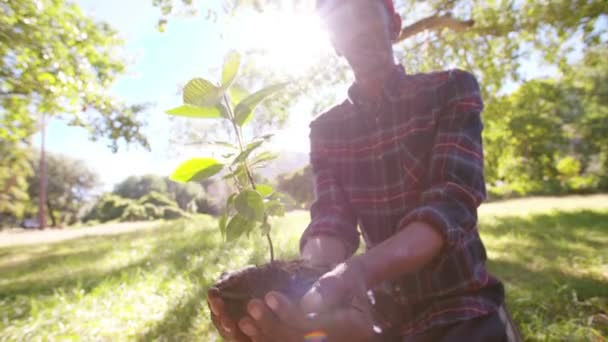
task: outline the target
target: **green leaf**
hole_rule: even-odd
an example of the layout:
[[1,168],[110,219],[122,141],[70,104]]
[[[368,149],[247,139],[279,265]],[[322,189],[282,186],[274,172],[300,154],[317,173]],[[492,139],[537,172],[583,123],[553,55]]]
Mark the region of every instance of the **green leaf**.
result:
[[215,175],[223,169],[223,164],[212,158],[193,158],[179,165],[178,167],[170,177],[170,179],[179,182],[200,181]]
[[166,111],[167,114],[178,116],[197,118],[221,118],[222,116],[221,112],[216,105],[216,107],[203,107],[191,105],[186,104]]
[[233,85],[229,90],[230,97],[231,101],[231,103],[234,107],[244,99],[250,95],[248,91],[245,89],[236,85]]
[[231,218],[226,228],[226,237],[227,241],[231,241],[235,240],[245,233],[250,231],[255,225],[255,221],[250,220],[238,214],[237,214]]
[[245,169],[241,166],[243,165],[239,165],[236,169],[222,177],[222,179],[229,179],[234,177],[238,177],[243,174],[245,173]]
[[264,205],[262,196],[255,190],[248,189],[243,191],[237,195],[234,202],[235,208],[239,214],[246,218],[250,220],[261,221],[263,220],[264,212]]
[[273,216],[284,216],[285,214],[285,209],[282,203],[278,200],[271,200],[264,203],[265,210],[268,215]]
[[260,227],[262,235],[266,235],[270,233],[271,227],[269,223],[267,222],[263,222]]
[[274,188],[271,186],[267,184],[257,184],[256,187],[256,191],[263,197],[265,197],[273,193],[274,192]]
[[223,67],[222,74],[222,88],[225,90],[229,88],[232,84],[238,72],[240,65],[241,58],[240,54],[232,50],[226,57]]
[[218,146],[227,148],[232,149],[238,149],[238,146],[226,141],[210,141],[212,142],[208,142],[208,144]]
[[223,212],[218,221],[220,231],[222,236],[224,237],[226,236],[227,210]]
[[232,193],[227,199],[226,203],[226,207],[229,208],[233,205],[235,197],[239,194],[237,193]]
[[251,118],[254,110],[265,98],[271,95],[284,87],[288,83],[280,83],[262,89],[254,93],[243,100],[237,105],[234,112],[235,114],[235,120],[238,125],[242,126],[248,122]]
[[247,145],[245,149],[235,158],[232,164],[233,165],[237,163],[245,161],[252,152],[259,147],[265,142],[263,141],[256,141]]
[[252,166],[257,165],[264,162],[276,159],[279,155],[266,151],[264,151],[257,155],[253,160],[251,164]]
[[202,78],[196,78],[189,81],[184,88],[183,95],[183,103],[202,107],[212,107],[218,104],[223,94],[222,89],[214,85],[209,81]]

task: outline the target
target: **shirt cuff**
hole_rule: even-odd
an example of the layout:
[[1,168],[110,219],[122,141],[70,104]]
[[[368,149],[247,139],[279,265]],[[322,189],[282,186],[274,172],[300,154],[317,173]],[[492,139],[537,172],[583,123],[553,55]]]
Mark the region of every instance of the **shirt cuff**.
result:
[[317,218],[308,225],[300,240],[300,252],[310,238],[321,236],[327,236],[335,238],[343,242],[347,255],[350,256],[354,254],[358,248],[360,241],[359,234],[355,227],[353,230],[352,224],[331,218]]
[[459,225],[450,222],[450,218],[445,215],[440,205],[426,205],[417,208],[407,214],[399,223],[400,229],[403,229],[412,222],[421,222],[429,224],[429,225],[440,233],[444,239],[447,248],[451,248],[459,245],[462,243],[464,231]]

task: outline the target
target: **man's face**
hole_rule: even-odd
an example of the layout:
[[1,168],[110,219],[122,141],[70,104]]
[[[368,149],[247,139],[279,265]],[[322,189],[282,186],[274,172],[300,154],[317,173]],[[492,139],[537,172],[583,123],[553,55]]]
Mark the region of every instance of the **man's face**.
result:
[[379,0],[332,0],[340,2],[334,8],[323,14],[323,19],[327,26],[330,37],[336,51],[347,59],[357,77],[374,77],[374,73],[385,70],[387,65],[393,63],[392,46],[393,24],[388,12],[384,5]]

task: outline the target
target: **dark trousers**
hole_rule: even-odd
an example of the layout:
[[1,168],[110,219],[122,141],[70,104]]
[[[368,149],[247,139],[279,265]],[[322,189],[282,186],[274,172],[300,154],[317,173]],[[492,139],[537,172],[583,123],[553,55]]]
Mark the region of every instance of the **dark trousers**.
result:
[[469,320],[432,328],[431,329],[416,335],[402,338],[402,342],[458,342],[462,341],[471,342],[517,342],[522,341],[518,331],[506,309],[501,306],[498,311],[490,314]]

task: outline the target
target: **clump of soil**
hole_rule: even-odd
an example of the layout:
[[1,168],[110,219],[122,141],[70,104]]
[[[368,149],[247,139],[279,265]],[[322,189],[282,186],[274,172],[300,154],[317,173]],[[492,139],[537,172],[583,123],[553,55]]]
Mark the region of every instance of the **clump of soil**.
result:
[[257,298],[262,299],[267,292],[274,291],[280,292],[294,302],[299,300],[328,269],[324,268],[314,267],[302,260],[276,261],[259,266],[251,266],[241,270],[224,274],[213,287],[217,289],[226,306],[227,316],[236,322],[246,315],[246,305],[252,299]]

